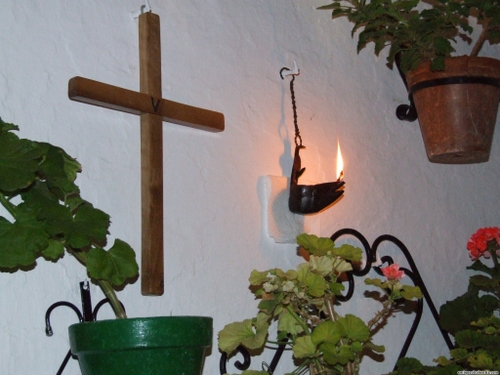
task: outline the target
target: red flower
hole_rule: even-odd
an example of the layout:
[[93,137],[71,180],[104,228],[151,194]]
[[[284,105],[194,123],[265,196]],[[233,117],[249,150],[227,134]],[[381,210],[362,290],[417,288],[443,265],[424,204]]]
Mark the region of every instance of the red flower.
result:
[[483,256],[489,257],[489,253],[484,254],[488,248],[488,246],[493,240],[496,245],[500,245],[500,228],[496,227],[487,227],[485,228],[481,228],[475,233],[471,236],[468,242],[467,247],[469,251],[471,259],[476,260],[480,257]]
[[395,263],[391,265],[384,268],[380,268],[385,277],[389,278],[387,279],[398,280],[400,279],[405,275],[403,270],[399,270],[399,265]]

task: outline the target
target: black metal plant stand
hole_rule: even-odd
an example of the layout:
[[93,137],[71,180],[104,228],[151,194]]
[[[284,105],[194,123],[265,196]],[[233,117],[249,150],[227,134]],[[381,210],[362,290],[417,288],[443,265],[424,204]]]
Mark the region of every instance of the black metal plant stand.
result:
[[[80,284],[81,301],[82,311],[79,310],[77,306],[72,303],[65,301],[60,301],[53,304],[48,308],[45,315],[46,333],[47,336],[52,336],[53,334],[50,318],[52,311],[57,308],[63,306],[72,309],[75,313],[80,323],[85,321],[86,322],[97,320],[97,315],[100,309],[105,304],[110,302],[107,298],[101,300],[92,310],[92,306],[90,290],[90,285],[88,281],[82,281]],[[68,362],[72,355],[71,350],[68,351],[59,368],[56,375],[61,375],[63,372]]]
[[[419,286],[425,298],[419,299],[416,306],[414,319],[397,360],[405,356],[412,341],[421,319],[423,311],[424,299],[427,304],[443,338],[450,351],[454,347],[447,332],[442,329],[439,324],[439,315],[430,295],[414,261],[409,251],[403,243],[397,238],[391,235],[386,234],[378,237],[371,246],[363,235],[359,232],[353,229],[345,228],[334,233],[331,238],[334,242],[339,238],[343,236],[353,236],[360,242],[365,253],[366,265],[361,269],[355,269],[346,273],[347,279],[347,287],[344,295],[337,297],[338,301],[343,302],[349,301],[353,297],[355,286],[354,277],[364,277],[373,268],[377,274],[382,275],[380,268],[383,265],[390,265],[394,263],[392,256],[382,256],[380,259],[383,264],[375,266],[373,265],[377,260],[377,256],[379,247],[382,243],[387,242],[393,243],[403,254],[410,268],[400,267],[411,280],[415,286]],[[262,363],[262,369],[273,375],[279,361],[286,346],[286,341],[275,348],[276,352],[270,364]],[[251,362],[250,356],[246,348],[241,346],[237,348],[238,353],[242,355],[243,361],[235,361],[234,366],[241,371],[249,369]],[[226,366],[229,357],[223,352],[220,361],[220,375],[227,373]]]

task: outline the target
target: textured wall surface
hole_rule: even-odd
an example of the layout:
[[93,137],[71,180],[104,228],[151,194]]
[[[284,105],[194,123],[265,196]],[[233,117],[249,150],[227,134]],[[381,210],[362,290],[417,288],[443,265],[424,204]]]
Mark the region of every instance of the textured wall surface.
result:
[[[393,114],[397,105],[406,102],[406,92],[398,73],[385,67],[385,56],[376,57],[369,48],[357,55],[347,21],[332,21],[328,12],[315,10],[327,0],[254,1],[232,0],[149,0],[153,11],[161,16],[163,97],[225,113],[227,130],[216,135],[164,123],[165,259],[165,294],[161,297],[141,297],[139,281],[119,294],[131,316],[180,315],[212,315],[215,333],[228,323],[251,316],[257,307],[248,288],[247,278],[253,268],[294,267],[299,261],[293,244],[277,244],[262,231],[258,183],[261,176],[289,176],[292,162],[293,122],[288,83],[280,79],[278,70],[297,61],[302,72],[295,84],[299,121],[306,149],[302,156],[308,181],[327,181],[335,178],[336,143],[339,139],[345,161],[346,196],[334,207],[322,213],[317,235],[329,235],[340,228],[351,227],[360,231],[371,241],[384,232],[398,236],[409,248],[437,306],[465,291],[469,261],[465,247],[468,236],[479,227],[500,225],[499,185],[500,133],[495,135],[490,162],[474,165],[440,165],[428,163],[417,123],[400,123]],[[68,1],[3,0],[0,15],[0,117],[21,126],[20,136],[60,145],[81,162],[84,169],[78,179],[83,196],[112,216],[111,235],[122,238],[140,251],[140,157],[139,117],[69,101],[66,84],[71,77],[78,75],[134,90],[139,89],[138,24],[130,15],[144,4],[140,0]],[[44,310],[57,300],[79,301],[78,282],[87,276],[73,258],[66,257],[56,264],[41,261],[32,272],[0,273],[0,374],[54,374],[69,345],[65,328],[76,319],[63,309],[53,314],[55,337],[47,338],[44,333]],[[427,309],[410,354],[428,362],[446,350]],[[363,374],[378,374],[391,370],[404,329],[397,322],[384,328],[376,342],[387,344],[386,363],[363,362]],[[214,347],[206,360],[204,374],[218,374],[219,355],[214,336]],[[361,299],[350,306],[357,312],[369,310],[374,304]],[[70,361],[65,375],[79,374],[76,361]],[[500,58],[499,47],[487,47],[483,54]],[[103,296],[97,288],[92,289],[95,301]]]

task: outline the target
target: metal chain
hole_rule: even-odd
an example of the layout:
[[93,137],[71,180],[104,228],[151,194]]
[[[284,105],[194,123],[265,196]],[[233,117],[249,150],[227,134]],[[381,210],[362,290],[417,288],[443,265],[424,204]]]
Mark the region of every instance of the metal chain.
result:
[[292,104],[294,121],[295,135],[295,145],[298,146],[302,146],[302,140],[299,129],[298,125],[297,116],[297,109],[295,95],[294,88],[294,84],[295,76],[294,74],[290,82],[290,88]]
[[[296,146],[302,146],[302,140],[299,129],[298,125],[297,116],[297,109],[294,88],[294,81],[297,74],[292,74],[292,78],[290,82],[290,88],[292,104],[294,121],[295,135],[294,141]],[[283,71],[290,71],[290,69],[285,67],[283,67],[280,72],[280,75],[282,79],[284,79],[283,75]]]

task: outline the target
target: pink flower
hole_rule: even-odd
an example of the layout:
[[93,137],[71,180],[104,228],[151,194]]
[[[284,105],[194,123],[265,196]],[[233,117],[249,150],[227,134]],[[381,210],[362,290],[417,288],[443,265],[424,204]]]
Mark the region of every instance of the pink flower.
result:
[[489,244],[496,245],[496,249],[498,249],[498,245],[500,245],[500,228],[496,227],[487,227],[478,229],[476,233],[471,236],[468,242],[467,247],[469,251],[471,259],[476,260],[482,256],[489,257],[490,254],[486,252]]
[[398,280],[400,279],[405,275],[403,270],[399,270],[399,265],[395,263],[391,265],[384,268],[381,268],[381,270],[385,277],[386,277],[391,280]]

